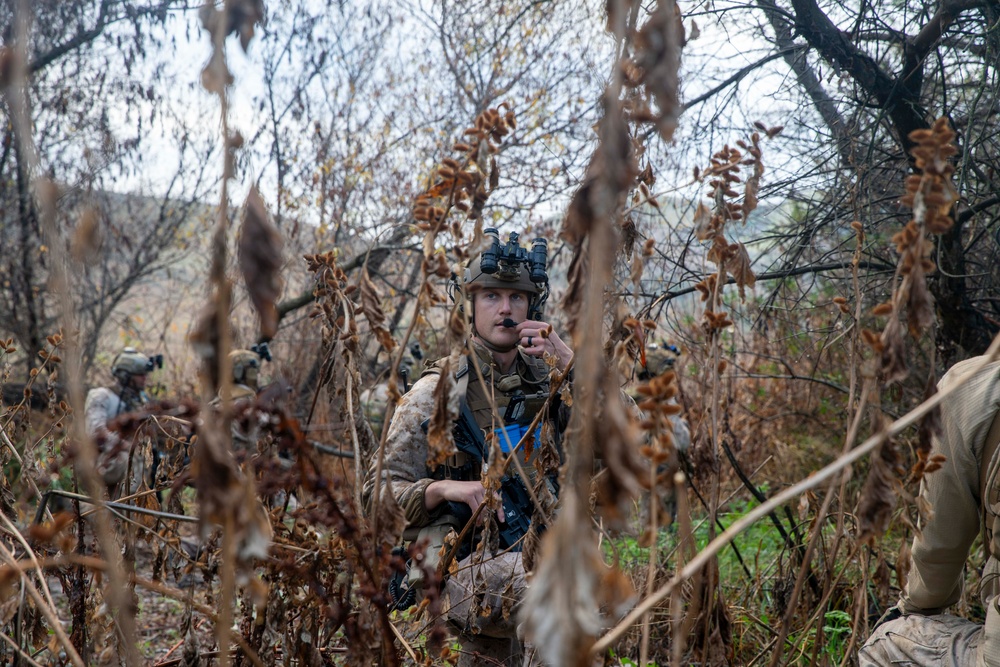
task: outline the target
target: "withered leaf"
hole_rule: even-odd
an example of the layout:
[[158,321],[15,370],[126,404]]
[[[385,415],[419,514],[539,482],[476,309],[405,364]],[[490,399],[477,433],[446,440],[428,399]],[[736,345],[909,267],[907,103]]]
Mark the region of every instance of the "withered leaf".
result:
[[871,468],[862,490],[858,508],[858,543],[869,542],[886,533],[897,499],[896,485],[898,481],[900,456],[895,441],[887,438],[873,458]]
[[882,345],[881,352],[881,369],[885,382],[889,383],[903,380],[908,376],[909,370],[906,358],[906,347],[899,319],[891,318],[882,333],[880,340]]
[[935,320],[933,299],[927,287],[925,274],[921,263],[916,262],[909,275],[909,283],[907,320],[908,332],[912,338],[919,339],[933,324]]
[[756,174],[747,178],[745,185],[745,191],[744,200],[742,205],[743,217],[744,221],[748,218],[749,214],[757,208],[758,204],[758,192],[760,179]]
[[219,298],[210,298],[201,311],[191,332],[188,339],[194,350],[202,360],[202,369],[212,387],[216,389],[221,385],[221,378],[219,367],[221,337],[218,325],[220,307]]
[[749,287],[753,288],[757,279],[750,266],[751,264],[749,256],[744,243],[736,243],[737,249],[724,263],[726,272],[734,278],[739,289],[740,296],[741,300],[745,300],[745,288]]
[[101,228],[99,211],[94,206],[89,206],[83,211],[74,233],[71,249],[71,253],[74,259],[81,264],[90,262],[94,260],[102,245],[103,239]]
[[661,2],[651,14],[649,19],[636,36],[636,62],[643,71],[642,82],[656,101],[661,113],[657,126],[664,140],[669,142],[672,138],[681,109],[679,98],[679,71],[684,37],[684,30],[680,13],[675,3]]
[[[917,451],[923,453],[925,457],[929,455],[932,448],[933,441],[933,437],[941,433],[941,419],[940,406],[935,406],[932,410],[925,415],[920,421],[918,428],[918,440]],[[928,378],[925,386],[924,397],[925,401],[933,397],[937,392],[937,386],[935,374],[931,373]]]
[[239,240],[239,264],[252,303],[261,320],[261,336],[270,339],[277,333],[278,317],[276,303],[281,291],[282,284],[280,273],[283,262],[282,254],[283,242],[281,235],[272,222],[258,190],[254,187],[247,196]]
[[456,390],[452,369],[456,360],[454,354],[442,366],[438,382],[434,392],[434,407],[428,427],[428,467],[432,470],[441,464],[456,451],[453,436],[454,422],[458,415],[459,409],[459,397]]
[[605,622],[601,611],[614,617],[633,598],[634,592],[628,579],[615,568],[608,568],[603,562],[587,511],[587,504],[579,499],[574,491],[565,497],[565,504],[553,525],[542,538],[542,553],[539,565],[519,612],[519,618],[546,665],[588,665],[589,650]]
[[391,352],[396,348],[396,343],[388,329],[384,325],[386,317],[380,303],[380,299],[375,285],[371,280],[368,272],[367,262],[363,265],[360,275],[361,311],[367,319],[372,330],[380,344],[387,352]]
[[712,228],[712,221],[713,217],[711,211],[703,202],[699,202],[698,206],[695,212],[693,223],[694,223],[696,237],[702,241],[708,240],[714,236],[714,231]]

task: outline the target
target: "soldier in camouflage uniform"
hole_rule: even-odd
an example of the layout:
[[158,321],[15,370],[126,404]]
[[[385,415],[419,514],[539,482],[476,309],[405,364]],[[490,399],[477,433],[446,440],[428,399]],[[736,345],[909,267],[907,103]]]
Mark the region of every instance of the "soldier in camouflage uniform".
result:
[[[262,357],[257,351],[242,349],[231,350],[228,356],[231,363],[232,375],[231,380],[230,401],[236,401],[255,397],[259,389],[259,372]],[[212,401],[213,407],[219,407],[222,403],[221,391]]]
[[[644,367],[640,367],[635,375],[635,379],[640,382],[647,382],[652,378],[672,370],[680,354],[680,350],[674,345],[663,343],[652,343],[645,348],[646,363]],[[688,421],[679,413],[671,418],[673,426],[673,443],[676,450],[683,454],[689,449],[691,439]],[[637,385],[633,384],[628,393],[638,403],[641,399],[636,390]],[[671,399],[671,403],[676,404],[676,399]]]
[[[465,386],[463,398],[480,429],[488,435],[506,424],[497,424],[496,414],[507,416],[511,408],[523,407],[519,422],[533,418],[544,401],[535,399],[548,394],[549,368],[542,356],[550,356],[558,369],[565,369],[574,356],[570,349],[541,317],[541,306],[547,294],[547,278],[531,270],[532,265],[505,267],[501,258],[500,269],[486,272],[485,252],[465,269],[464,294],[459,290],[454,297],[471,309],[472,335],[455,377],[457,387]],[[461,525],[447,516],[449,502],[467,505],[473,514],[484,501],[486,491],[478,469],[469,475],[460,474],[469,458],[459,451],[450,462],[431,471],[428,466],[428,444],[424,426],[434,410],[435,392],[441,373],[441,363],[431,366],[402,399],[388,427],[381,480],[375,479],[375,460],[371,465],[365,490],[367,502],[380,486],[383,493],[391,492],[403,510],[408,526],[403,538],[430,541],[426,554],[435,563],[445,534]],[[525,576],[521,551],[507,551],[482,558],[473,553],[459,562],[457,571],[448,578],[443,594],[448,622],[458,631],[463,647],[459,665],[484,664],[483,657],[504,665],[536,664],[532,651],[520,644],[516,624],[516,609],[525,591]],[[516,235],[512,234],[505,250],[515,251]],[[503,512],[498,510],[498,521],[503,521]],[[496,236],[493,251],[500,245]],[[544,254],[540,263],[544,274]]]
[[[233,349],[229,354],[232,371],[232,384],[230,390],[230,405],[234,407],[240,402],[253,401],[259,392],[259,370],[264,359],[270,359],[270,353],[265,344],[248,349]],[[255,449],[259,429],[258,425],[252,421],[242,424],[233,421],[231,428],[234,448]],[[221,390],[219,395],[210,404],[218,410],[222,405]]]
[[[162,357],[158,355],[150,358],[131,347],[126,347],[114,359],[111,370],[115,381],[114,386],[91,389],[87,394],[84,411],[86,432],[98,446],[97,471],[109,490],[119,484],[125,477],[133,443],[122,442],[121,438],[107,428],[108,424],[119,415],[139,409],[149,401],[144,390],[148,373],[157,366],[162,367]],[[142,478],[144,467],[141,455],[133,457],[133,478],[138,481]]]
[[[384,418],[388,407],[389,393],[387,376],[392,368],[386,367],[379,375],[380,381],[360,394],[360,400],[363,412],[376,438],[380,438],[383,427]],[[419,344],[415,341],[410,347],[408,354],[404,355],[398,368],[399,380],[398,390],[403,393],[409,390],[410,379],[418,367],[418,363],[423,357]]]
[[[992,362],[975,372],[984,359],[978,357],[955,364],[938,383],[939,392],[957,386],[940,404],[941,433],[934,436],[932,453],[945,456],[942,467],[924,475],[919,496],[932,512],[914,538],[905,589],[898,605],[888,610],[858,654],[861,667],[913,666],[918,667],[1000,666],[1000,475],[1000,362]],[[982,624],[944,612],[961,599],[970,548],[980,534],[988,557],[981,575],[978,594],[986,613]]]

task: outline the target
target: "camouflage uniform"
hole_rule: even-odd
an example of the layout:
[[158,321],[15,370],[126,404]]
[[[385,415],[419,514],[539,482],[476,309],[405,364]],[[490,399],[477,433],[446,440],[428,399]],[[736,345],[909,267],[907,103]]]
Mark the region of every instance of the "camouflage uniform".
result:
[[[658,343],[648,345],[646,352],[646,368],[640,368],[636,374],[636,381],[641,382],[647,382],[652,378],[663,374],[673,369],[680,352],[675,346]],[[676,450],[683,453],[689,449],[691,441],[689,423],[680,413],[671,417],[673,429],[673,443]],[[636,403],[641,402],[642,398],[637,392],[637,384],[633,383],[628,392],[628,396]],[[678,402],[672,398],[669,402],[673,404]]]
[[[133,451],[135,443],[124,443],[118,434],[110,432],[107,428],[109,422],[121,414],[137,410],[149,400],[143,389],[146,375],[157,367],[162,367],[162,354],[151,358],[130,347],[125,347],[112,362],[111,371],[117,386],[96,388],[88,392],[84,409],[85,426],[88,436],[95,441],[98,451],[96,470],[108,487],[115,486],[125,478],[131,455],[132,461],[132,485],[136,490],[141,486],[145,470],[147,452],[140,450]],[[137,378],[142,378],[143,382],[137,382]]]
[[97,471],[106,485],[113,486],[122,481],[125,477],[131,446],[122,442],[119,435],[108,430],[107,425],[117,416],[140,408],[149,401],[145,393],[133,389],[117,387],[100,387],[92,389],[87,394],[84,411],[86,432],[98,445]]
[[[525,593],[525,574],[520,551],[489,555],[480,562],[475,553],[460,561],[456,572],[448,578],[444,592],[444,599],[448,621],[460,634],[463,646],[462,664],[476,664],[474,653],[512,664],[535,664],[530,648],[526,648],[522,659],[516,624],[516,608]],[[391,492],[404,512],[407,526],[404,538],[412,540],[428,537],[432,541],[427,556],[432,557],[452,526],[442,515],[443,505],[428,512],[423,499],[428,485],[441,478],[441,471],[428,470],[428,442],[422,424],[433,413],[439,372],[432,366],[402,398],[389,425],[382,469],[383,488]],[[486,384],[485,392],[474,369],[463,365],[456,374],[458,381],[464,374],[469,381],[465,398],[479,427],[486,433],[492,433],[495,420],[488,391],[502,416],[512,396],[519,391],[527,394],[548,393],[548,370],[543,361],[520,352],[509,374],[502,376],[487,348],[472,342],[475,357]],[[373,460],[367,478],[365,497],[369,503],[378,485]],[[462,464],[460,451],[453,463]]]
[[[974,358],[955,365],[942,379],[937,387],[942,391],[958,383],[964,382],[941,403],[941,435],[934,438],[933,453],[946,456],[942,469],[927,474],[921,484],[921,496],[933,513],[913,540],[912,561],[905,591],[897,608],[891,611],[902,616],[880,624],[858,654],[861,667],[908,665],[942,667],[965,665],[1000,665],[1000,489],[1000,447],[1000,362],[991,363],[970,378],[969,373],[983,358]],[[989,555],[983,571],[979,594],[987,615],[984,626],[943,612],[961,598],[967,557],[972,544],[981,532]]]
[[[258,389],[258,371],[260,367],[260,357],[256,352],[248,350],[239,349],[230,351],[229,356],[232,366],[232,384],[230,390],[230,404],[234,406],[241,401],[252,401],[256,398]],[[231,427],[232,439],[234,448],[251,449],[255,447],[259,433],[259,428],[252,422],[242,425],[233,420]],[[221,391],[209,404],[218,410],[222,405]]]

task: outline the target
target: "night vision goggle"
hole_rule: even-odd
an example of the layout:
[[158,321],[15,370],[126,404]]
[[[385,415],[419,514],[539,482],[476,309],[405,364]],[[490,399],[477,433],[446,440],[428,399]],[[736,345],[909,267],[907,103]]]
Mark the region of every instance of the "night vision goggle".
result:
[[527,267],[530,280],[534,283],[548,283],[546,270],[547,260],[547,239],[539,237],[534,239],[530,251],[519,245],[519,235],[515,232],[510,233],[506,244],[501,243],[498,230],[494,228],[486,228],[483,233],[492,240],[489,248],[482,253],[480,267],[483,273],[496,276],[504,280],[514,280],[518,277],[521,263]]

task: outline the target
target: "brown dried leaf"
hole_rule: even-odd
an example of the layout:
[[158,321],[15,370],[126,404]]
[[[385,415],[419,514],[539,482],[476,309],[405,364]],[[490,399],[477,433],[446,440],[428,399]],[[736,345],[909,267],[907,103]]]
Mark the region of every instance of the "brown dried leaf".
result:
[[428,468],[432,470],[443,463],[450,456],[456,452],[453,436],[454,423],[458,416],[459,410],[459,399],[452,369],[456,360],[454,356],[444,361],[434,393],[434,407],[428,427]]
[[899,473],[900,457],[893,439],[887,439],[881,446],[872,461],[872,465],[862,490],[858,508],[858,541],[870,543],[886,532],[897,500],[896,486]]
[[701,241],[705,241],[711,239],[714,235],[714,231],[712,227],[712,223],[713,217],[711,211],[703,202],[699,202],[694,217],[694,224],[696,237]]
[[935,322],[933,298],[927,287],[923,266],[919,263],[915,263],[909,275],[909,280],[907,321],[908,331],[912,338],[919,339]]
[[[921,419],[918,428],[918,434],[917,455],[922,460],[928,459],[933,445],[933,438],[941,433],[941,421],[940,406],[936,406]],[[925,385],[924,401],[929,400],[937,393],[936,376],[931,372]]]
[[252,303],[260,318],[262,337],[269,339],[276,335],[278,324],[277,300],[280,295],[282,284],[280,273],[283,262],[282,254],[283,242],[281,235],[272,222],[258,190],[254,187],[247,196],[238,246],[240,268]]
[[643,71],[642,82],[655,100],[660,111],[657,127],[665,141],[671,141],[682,108],[679,99],[679,79],[678,72],[681,62],[681,52],[684,42],[684,29],[680,12],[675,3],[660,2],[637,34],[635,40],[636,48],[635,57],[636,63]]
[[901,381],[907,377],[909,372],[906,356],[906,347],[900,322],[895,318],[891,318],[887,324],[880,338],[882,346],[881,353],[881,371],[886,383]]
[[227,86],[231,85],[235,80],[228,67],[223,52],[213,48],[212,54],[208,63],[202,71],[201,76],[201,81],[204,88],[208,91],[215,94],[222,94]]
[[744,201],[742,205],[743,219],[746,220],[751,212],[757,208],[758,204],[758,195],[760,179],[756,174],[747,178],[745,185]]
[[396,343],[388,329],[383,326],[386,319],[385,314],[381,307],[380,299],[375,285],[371,280],[367,268],[367,262],[364,263],[360,276],[361,310],[367,319],[372,330],[380,344],[387,352],[391,352],[396,348]]
[[74,521],[74,515],[70,512],[58,512],[53,517],[53,521],[42,524],[32,524],[29,528],[29,536],[33,541],[45,543],[51,542],[63,530]]
[[896,571],[897,583],[899,590],[905,590],[908,580],[908,576],[911,566],[911,550],[910,543],[904,539],[901,542],[898,554],[896,560]]
[[561,236],[573,246],[580,246],[596,224],[615,219],[620,207],[632,185],[637,172],[631,141],[620,104],[606,93],[602,99],[605,114],[599,125],[600,143],[592,158],[582,185],[574,194],[564,221]]
[[99,212],[94,206],[88,206],[84,211],[75,230],[71,248],[71,253],[74,259],[81,264],[91,262],[95,259],[103,243],[103,237],[101,229]]
[[202,370],[211,386],[216,390],[221,385],[221,377],[219,368],[221,337],[218,326],[219,322],[219,298],[211,298],[205,305],[198,317],[194,327],[188,338],[189,342],[202,361]]
[[741,300],[745,301],[745,288],[749,287],[753,288],[755,284],[756,279],[755,275],[750,267],[751,262],[744,243],[737,243],[738,249],[725,261],[724,266],[726,272],[734,278],[739,289],[740,296]]
[[627,409],[615,377],[605,366],[600,381],[601,400],[597,401],[597,408],[592,415],[573,415],[574,419],[592,420],[589,426],[594,435],[595,458],[603,461],[607,472],[597,480],[597,497],[602,513],[611,520],[620,518],[643,487],[645,481],[648,477],[648,469],[638,454],[641,432]]

